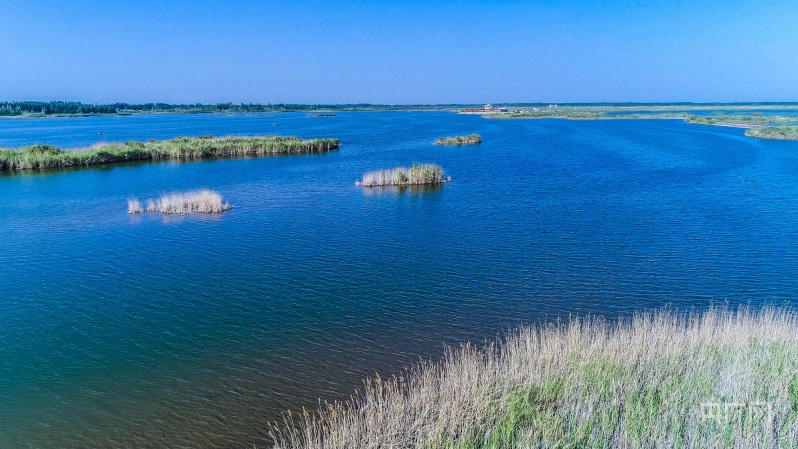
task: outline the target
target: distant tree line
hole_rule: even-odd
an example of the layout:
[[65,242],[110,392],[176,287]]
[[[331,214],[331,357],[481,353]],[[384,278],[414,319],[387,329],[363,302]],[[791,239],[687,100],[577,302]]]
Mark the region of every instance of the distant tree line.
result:
[[112,114],[145,112],[219,113],[283,112],[298,111],[331,110],[346,111],[423,109],[430,110],[458,107],[463,105],[377,105],[364,103],[356,104],[320,105],[295,104],[229,103],[204,104],[200,103],[188,104],[150,103],[137,104],[120,102],[104,104],[60,101],[43,102],[39,101],[8,101],[0,103],[0,116],[39,115],[67,115]]
[[[395,105],[360,103],[352,104],[329,104],[243,103],[190,104],[144,103],[139,104],[122,102],[104,104],[61,101],[6,101],[0,103],[0,116],[41,115],[81,115],[104,114],[149,113],[259,113],[305,111],[388,111],[411,110],[453,110],[471,107],[479,107],[483,104],[435,104]],[[599,108],[610,107],[682,106],[686,108],[705,108],[715,105],[724,105],[719,103],[564,103],[559,106]],[[752,107],[798,107],[798,103],[732,103],[725,106],[741,108]],[[529,107],[546,106],[546,104],[538,103],[495,104],[497,106]],[[552,113],[545,111],[547,116]]]

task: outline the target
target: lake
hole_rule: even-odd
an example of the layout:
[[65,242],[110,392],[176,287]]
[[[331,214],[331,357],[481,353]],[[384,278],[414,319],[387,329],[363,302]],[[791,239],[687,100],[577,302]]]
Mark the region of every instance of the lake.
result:
[[[742,129],[689,125],[680,120],[492,120],[443,112],[373,112],[311,118],[299,113],[267,115],[154,115],[0,120],[0,148],[45,143],[64,147],[85,146],[104,141],[163,139],[187,135],[276,134],[341,138],[341,150],[322,155],[125,164],[46,172],[0,173],[0,447],[128,448],[133,447],[240,448],[267,447],[267,425],[285,412],[317,407],[320,400],[345,400],[371,374],[391,375],[420,360],[440,358],[446,345],[492,340],[515,326],[586,314],[609,316],[663,307],[704,308],[711,304],[751,305],[792,303],[798,296],[798,142],[746,139]],[[216,216],[127,215],[127,199],[202,187],[218,190],[235,208]],[[363,189],[354,185],[364,171],[414,163],[432,162],[442,165],[453,182],[429,189]],[[482,145],[449,148],[431,145],[438,136],[481,133]]]

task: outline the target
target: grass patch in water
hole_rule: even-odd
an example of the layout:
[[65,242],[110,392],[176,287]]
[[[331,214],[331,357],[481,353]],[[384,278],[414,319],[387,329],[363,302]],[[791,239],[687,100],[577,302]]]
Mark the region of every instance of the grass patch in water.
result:
[[192,159],[212,157],[285,155],[298,154],[317,154],[337,150],[339,146],[339,140],[328,138],[305,140],[291,136],[276,136],[220,137],[202,136],[200,137],[181,137],[169,140],[151,140],[147,142],[132,142],[99,144],[84,148],[63,150],[53,146],[39,144],[18,149],[0,149],[0,170],[44,169],[94,165],[128,161],[177,159]]
[[166,214],[188,215],[189,214],[204,214],[221,213],[231,209],[229,203],[225,202],[220,194],[214,191],[207,189],[202,189],[184,192],[175,192],[164,195],[157,199],[150,199],[146,201],[146,207],[136,198],[128,200],[128,214],[136,214],[146,212],[156,212]]
[[466,136],[444,137],[440,137],[433,143],[436,145],[454,145],[458,146],[463,145],[469,145],[480,144],[483,138],[478,134],[471,134]]
[[356,185],[365,187],[388,186],[423,185],[444,183],[450,181],[450,177],[446,177],[442,167],[435,164],[414,164],[410,167],[400,167],[369,172],[364,174],[361,181],[356,182]]

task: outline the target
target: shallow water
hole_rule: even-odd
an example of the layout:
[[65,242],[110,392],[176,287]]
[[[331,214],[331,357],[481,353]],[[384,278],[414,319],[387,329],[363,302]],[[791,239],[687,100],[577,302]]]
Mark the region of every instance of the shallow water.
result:
[[[753,304],[793,302],[798,292],[798,143],[744,138],[743,130],[690,125],[678,120],[569,121],[565,120],[490,120],[452,113],[340,113],[335,117],[306,117],[302,114],[246,115],[141,115],[122,117],[0,120],[0,147],[44,142],[70,148],[105,141],[160,139],[184,135],[274,133],[342,139],[341,150],[325,155],[132,164],[53,172],[0,173],[0,447],[265,447],[266,424],[285,411],[317,406],[319,400],[343,399],[375,372],[390,374],[422,358],[441,356],[445,344],[491,339],[511,327],[575,313],[617,314],[667,305],[702,308],[711,303]],[[127,216],[126,199],[201,187],[219,190],[236,208],[218,217]],[[364,189],[353,186],[361,172],[417,162],[440,163],[454,181],[432,189]],[[482,133],[482,145],[442,148],[431,144],[437,136]]]

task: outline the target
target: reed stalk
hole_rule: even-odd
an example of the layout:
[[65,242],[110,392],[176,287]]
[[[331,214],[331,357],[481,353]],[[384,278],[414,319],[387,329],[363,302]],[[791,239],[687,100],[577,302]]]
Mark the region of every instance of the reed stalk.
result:
[[522,328],[512,333],[502,342],[479,348],[468,344],[449,352],[441,362],[418,364],[399,377],[369,379],[362,392],[344,403],[329,404],[317,412],[285,417],[285,422],[270,427],[275,449],[380,448],[646,448],[798,448],[798,318],[793,310],[766,308],[759,311],[713,308],[704,313],[679,313],[671,311],[638,314],[615,322],[596,318],[575,318],[565,322]]

